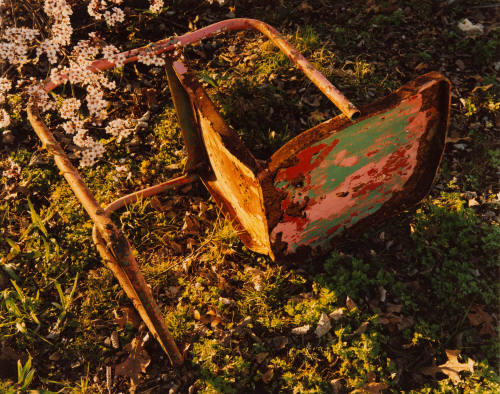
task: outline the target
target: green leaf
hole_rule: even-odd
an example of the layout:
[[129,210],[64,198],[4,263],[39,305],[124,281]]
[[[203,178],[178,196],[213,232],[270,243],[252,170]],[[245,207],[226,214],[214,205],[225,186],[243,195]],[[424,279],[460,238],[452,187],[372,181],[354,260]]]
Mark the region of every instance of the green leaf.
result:
[[74,294],[76,290],[78,279],[78,272],[75,277],[75,280],[71,291],[68,297],[68,307],[70,306],[74,296]]
[[11,281],[19,297],[21,302],[24,304],[26,301],[26,297],[24,293],[21,288],[17,285],[16,281],[12,280]]
[[20,279],[19,278],[12,267],[14,266],[11,264],[2,264],[2,268],[12,279],[16,281]]
[[20,253],[21,251],[20,247],[16,242],[11,239],[7,237],[5,238],[7,242],[11,247],[12,251],[11,249],[12,257],[13,257]]
[[24,374],[22,375],[26,375],[26,373],[30,370],[31,370],[32,359],[30,355],[23,369]]
[[64,309],[66,308],[66,299],[62,290],[61,285],[57,282],[55,282],[55,286],[59,296],[61,305],[61,308]]
[[35,370],[33,369],[28,372],[25,378],[24,383],[21,388],[21,391],[24,391],[30,384],[34,376]]
[[218,84],[217,81],[210,77],[204,74],[200,74],[202,75],[199,75],[199,78],[210,85],[215,88],[218,88]]
[[44,244],[45,254],[45,261],[48,263],[50,263],[50,245],[46,238],[42,236],[43,237],[41,237]]
[[17,363],[18,380],[18,384],[20,384],[22,383],[24,379],[23,368],[21,361],[22,360],[18,360]]
[[9,298],[8,297],[5,301],[5,304],[9,312],[10,313],[14,314],[16,317],[21,318],[22,316],[22,314],[16,303],[13,300]]
[[34,207],[29,198],[28,199],[28,203],[33,224],[48,238],[49,236],[47,231],[40,217],[37,213]]

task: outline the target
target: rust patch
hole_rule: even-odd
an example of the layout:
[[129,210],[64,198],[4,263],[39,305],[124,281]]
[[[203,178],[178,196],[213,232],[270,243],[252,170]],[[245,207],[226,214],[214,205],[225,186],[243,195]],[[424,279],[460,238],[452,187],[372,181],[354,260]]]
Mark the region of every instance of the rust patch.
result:
[[211,171],[199,174],[201,179],[225,215],[230,220],[244,243],[251,250],[274,257],[270,245],[266,214],[264,208],[262,189],[257,174],[262,169],[261,165],[253,156],[243,144],[235,132],[227,126],[223,119],[196,78],[187,72],[179,75],[180,80],[194,104],[203,142],[210,163]]

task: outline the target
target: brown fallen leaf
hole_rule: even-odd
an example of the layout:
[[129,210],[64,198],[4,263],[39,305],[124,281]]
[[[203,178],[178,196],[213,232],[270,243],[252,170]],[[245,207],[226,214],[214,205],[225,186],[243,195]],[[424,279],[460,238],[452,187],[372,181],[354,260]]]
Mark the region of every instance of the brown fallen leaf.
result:
[[131,382],[131,389],[135,389],[139,382],[141,373],[145,372],[151,360],[149,355],[143,347],[143,343],[141,338],[134,338],[131,343],[127,344],[124,348],[124,350],[130,353],[127,359],[121,363],[115,366],[115,376],[122,376],[130,378]]
[[338,394],[344,392],[344,384],[342,383],[343,379],[341,378],[335,378],[330,381],[330,386],[332,390],[333,394]]
[[320,110],[316,110],[312,112],[311,113],[308,118],[312,123],[318,123],[323,121],[328,118],[328,114],[326,112],[318,111]]
[[285,348],[288,345],[289,341],[287,337],[283,336],[278,336],[271,339],[271,342],[273,346],[276,350],[280,350]]
[[182,254],[184,252],[184,248],[178,243],[174,241],[169,241],[168,246],[169,248],[173,250],[174,253],[178,255],[178,254]]
[[268,368],[266,372],[262,375],[262,381],[266,384],[270,383],[274,376],[274,369],[272,368]]
[[306,2],[304,0],[299,6],[297,9],[300,11],[307,12],[313,10],[313,7]]
[[310,325],[305,325],[303,326],[297,327],[292,329],[291,332],[292,334],[301,336],[307,334],[311,327]]
[[448,376],[452,381],[455,385],[461,382],[461,379],[458,372],[464,371],[473,372],[475,362],[469,358],[467,362],[463,363],[459,362],[457,357],[460,355],[460,350],[445,350],[448,358],[447,362],[443,364],[438,366],[434,365],[422,369],[421,372],[426,375],[430,375],[434,377],[437,372],[442,373]]
[[413,326],[415,322],[412,316],[401,316],[400,320],[397,324],[397,326],[400,331],[402,331]]
[[364,333],[368,327],[369,323],[370,322],[363,322],[357,330],[355,330],[353,334],[355,335]]
[[360,393],[376,394],[381,393],[381,392],[389,387],[386,383],[380,382],[370,382],[360,388],[354,391],[351,393],[355,393],[362,394]]
[[471,309],[468,315],[468,320],[472,326],[481,326],[480,335],[487,335],[492,337],[495,335],[495,331],[494,322],[492,316],[483,310],[483,306],[479,305],[474,305]]
[[258,353],[255,358],[256,358],[256,362],[259,364],[263,362],[267,357],[270,354],[267,352],[260,352],[262,353]]
[[198,221],[190,212],[186,212],[184,219],[184,223],[182,229],[181,229],[184,234],[191,235],[198,235],[200,231],[200,225]]
[[337,321],[340,320],[343,316],[344,318],[344,309],[342,308],[338,308],[329,314],[329,318],[335,320],[333,321]]
[[388,313],[400,313],[402,309],[402,305],[397,304],[387,303],[386,305],[386,309]]
[[120,328],[124,328],[127,323],[131,324],[134,328],[138,328],[141,324],[141,320],[138,314],[135,309],[131,307],[126,306],[120,308],[121,312],[121,316],[119,316],[116,310],[112,311],[115,317],[115,323],[119,325]]
[[355,302],[348,296],[346,298],[346,306],[349,311],[351,311],[358,308]]
[[315,333],[318,338],[324,336],[331,328],[331,323],[329,318],[327,314],[323,312],[321,315],[316,327],[315,332]]
[[157,197],[153,197],[152,199],[151,197],[150,203],[151,207],[157,211],[162,212],[166,209],[165,208]]

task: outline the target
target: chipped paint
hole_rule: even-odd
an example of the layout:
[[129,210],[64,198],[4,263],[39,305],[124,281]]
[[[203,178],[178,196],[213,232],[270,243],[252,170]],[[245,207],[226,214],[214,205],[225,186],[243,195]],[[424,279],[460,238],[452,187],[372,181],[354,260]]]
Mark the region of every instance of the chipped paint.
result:
[[[275,177],[275,187],[286,195],[280,204],[284,213],[282,219],[271,232],[271,241],[275,243],[278,238],[286,244],[286,254],[295,252],[298,246],[305,245],[315,248],[326,248],[332,238],[364,218],[374,213],[398,191],[403,189],[417,163],[418,141],[425,132],[428,118],[434,116],[437,110],[432,108],[426,113],[421,112],[422,95],[415,95],[392,110],[361,121],[310,146],[305,148],[296,154],[297,164],[279,170]],[[286,213],[289,206],[304,205],[300,215],[292,216]]]

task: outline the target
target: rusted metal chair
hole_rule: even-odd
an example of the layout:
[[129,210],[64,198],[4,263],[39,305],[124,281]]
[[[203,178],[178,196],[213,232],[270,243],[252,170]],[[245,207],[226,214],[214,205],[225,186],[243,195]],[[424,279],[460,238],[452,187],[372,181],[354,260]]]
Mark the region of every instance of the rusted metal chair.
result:
[[[168,81],[178,115],[188,155],[185,176],[122,197],[104,208],[99,205],[52,134],[40,118],[35,100],[29,100],[28,117],[33,127],[94,223],[93,238],[102,257],[119,281],[151,332],[159,342],[174,364],[182,364],[183,358],[166,327],[150,290],[138,268],[128,241],[110,220],[111,213],[129,203],[200,179],[228,219],[232,221],[243,243],[251,250],[274,258],[304,260],[331,251],[338,235],[347,232],[353,233],[395,214],[418,202],[429,190],[443,154],[450,107],[450,82],[439,73],[428,73],[410,82],[385,98],[358,109],[348,100],[291,45],[272,27],[260,21],[249,19],[230,19],[178,37],[166,39],[149,46],[124,53],[127,63],[135,61],[140,51],[168,52],[225,31],[244,30],[258,30],[272,40],[314,84],[341,110],[342,114],[303,132],[288,142],[264,162],[257,160],[221,116],[200,83],[181,61],[169,61],[166,66]],[[95,73],[115,66],[106,60],[97,60],[90,68]],[[47,92],[59,85],[48,80],[44,87]]]

